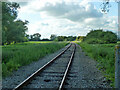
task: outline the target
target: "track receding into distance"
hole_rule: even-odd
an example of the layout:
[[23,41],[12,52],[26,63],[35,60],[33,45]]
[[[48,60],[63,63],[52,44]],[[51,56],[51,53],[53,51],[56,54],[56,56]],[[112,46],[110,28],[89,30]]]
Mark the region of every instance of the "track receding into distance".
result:
[[76,44],[72,43],[67,47],[67,48],[51,60],[42,67],[35,72],[26,79],[24,81],[14,88],[14,90],[16,90],[26,88],[55,88],[61,90],[63,87],[64,89],[64,84],[66,83],[68,74],[69,74],[69,69],[71,68],[72,60],[73,60],[76,48]]

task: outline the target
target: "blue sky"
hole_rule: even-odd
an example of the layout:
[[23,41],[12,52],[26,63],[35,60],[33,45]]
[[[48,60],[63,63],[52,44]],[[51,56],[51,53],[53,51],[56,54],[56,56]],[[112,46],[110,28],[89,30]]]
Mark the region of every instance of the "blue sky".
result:
[[[110,6],[110,10],[108,14],[110,16],[117,16],[118,14],[118,3],[114,2],[110,2],[111,8]],[[101,3],[103,2],[90,2],[93,3],[96,7],[98,9],[102,8],[101,7]]]
[[118,10],[117,3],[115,2],[110,2],[111,6],[110,10],[108,14],[101,13],[100,8],[100,6],[102,2],[87,2],[87,0],[74,0],[76,1],[70,0],[35,0],[30,2],[24,3],[20,3],[21,7],[19,10],[18,17],[20,19],[29,21],[28,28],[28,34],[40,33],[42,37],[40,38],[49,38],[51,34],[62,35],[70,36],[71,35],[76,36],[80,35],[84,36],[85,35],[92,29],[97,29],[101,28],[105,30],[109,30],[115,32],[117,32],[117,19],[118,13],[117,15]]

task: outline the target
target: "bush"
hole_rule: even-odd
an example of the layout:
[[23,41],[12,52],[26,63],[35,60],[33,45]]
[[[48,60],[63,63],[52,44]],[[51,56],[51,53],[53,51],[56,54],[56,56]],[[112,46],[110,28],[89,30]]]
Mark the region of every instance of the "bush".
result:
[[83,41],[88,43],[89,44],[105,44],[106,43],[107,44],[112,43],[116,43],[117,41],[117,35],[114,33],[110,31],[97,30],[93,30],[89,32],[83,40]]

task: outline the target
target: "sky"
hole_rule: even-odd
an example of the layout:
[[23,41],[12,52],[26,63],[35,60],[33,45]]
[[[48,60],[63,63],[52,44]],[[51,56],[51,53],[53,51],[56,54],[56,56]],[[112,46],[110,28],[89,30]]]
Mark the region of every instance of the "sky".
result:
[[64,36],[84,36],[93,29],[100,29],[109,30],[115,32],[117,32],[118,22],[117,18],[118,14],[118,6],[116,2],[110,2],[111,7],[109,13],[106,14],[101,12],[101,6],[100,6],[102,2],[92,2],[89,0],[30,0],[32,1],[24,2],[19,2],[21,8],[18,11],[18,19],[24,20],[28,20],[29,21],[27,34],[31,35],[35,33],[39,33],[41,34],[41,38],[50,38],[51,34],[55,34],[59,36],[61,35]]

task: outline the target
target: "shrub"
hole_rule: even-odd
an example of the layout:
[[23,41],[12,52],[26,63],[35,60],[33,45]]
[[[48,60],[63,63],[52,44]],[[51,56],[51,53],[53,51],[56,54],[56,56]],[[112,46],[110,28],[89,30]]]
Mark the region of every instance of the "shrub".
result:
[[110,31],[97,30],[93,30],[89,32],[83,40],[83,41],[88,43],[89,44],[102,44],[107,43],[105,44],[112,43],[116,43],[117,41],[117,35],[114,33]]

